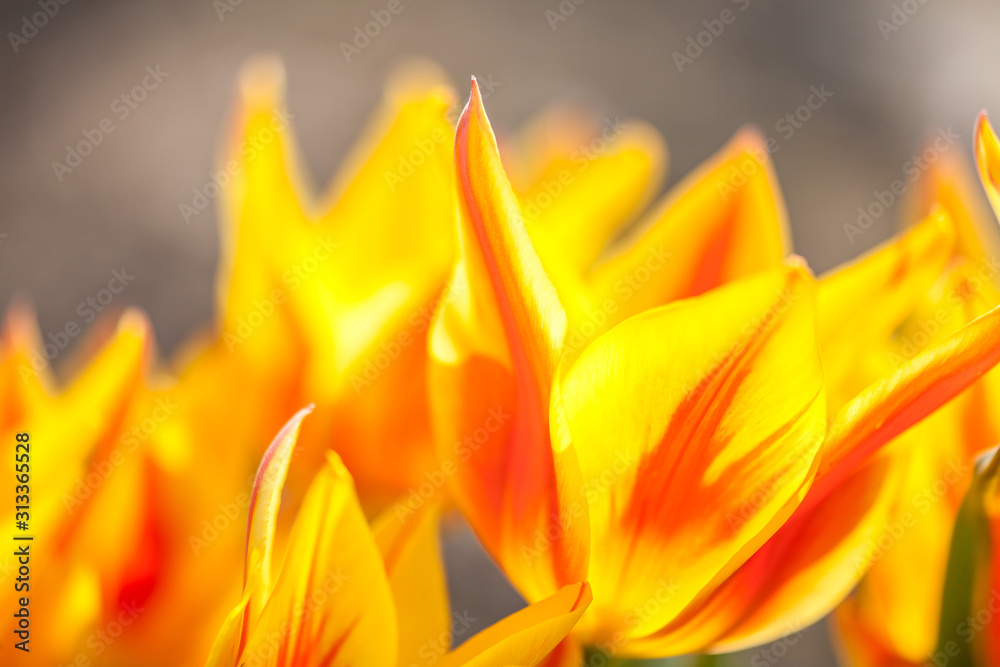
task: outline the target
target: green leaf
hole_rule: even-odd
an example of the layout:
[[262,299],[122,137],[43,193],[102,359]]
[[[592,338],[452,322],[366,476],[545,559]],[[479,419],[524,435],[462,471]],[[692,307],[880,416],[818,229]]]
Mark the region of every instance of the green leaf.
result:
[[985,512],[983,499],[991,479],[996,477],[1000,468],[1000,455],[994,455],[993,459],[975,476],[959,511],[953,532],[943,597],[936,655],[947,656],[949,667],[976,667],[975,649],[969,629],[968,619],[973,612],[977,587],[985,584],[979,577],[988,570],[983,565],[988,564],[992,550],[989,541],[989,523]]

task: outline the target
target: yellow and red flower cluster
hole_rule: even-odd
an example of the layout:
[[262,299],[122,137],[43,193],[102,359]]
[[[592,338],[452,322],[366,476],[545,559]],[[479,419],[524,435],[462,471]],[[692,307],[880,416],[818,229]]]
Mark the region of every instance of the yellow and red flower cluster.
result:
[[[873,665],[920,664],[941,655],[973,665],[1000,661],[989,591],[1000,569],[996,462],[974,476],[974,459],[1000,442],[1000,304],[992,227],[959,160],[944,157],[922,180],[900,236],[818,279],[792,251],[780,193],[763,141],[748,129],[651,206],[667,165],[660,134],[639,120],[602,125],[579,111],[553,108],[502,147],[493,135],[477,84],[456,125],[450,118],[455,96],[434,65],[411,63],[389,82],[382,108],[324,196],[305,189],[290,130],[283,122],[283,74],[273,61],[247,66],[222,160],[232,178],[220,195],[223,221],[218,321],[167,364],[157,358],[146,319],[132,310],[98,328],[59,381],[33,361],[40,338],[27,308],[11,307],[0,343],[0,437],[13,454],[16,433],[30,433],[34,539],[30,655],[4,640],[2,664],[117,665],[563,665],[732,651],[776,640],[834,613],[847,661]],[[528,606],[455,647],[449,644],[450,612],[438,541],[439,518],[458,509]],[[1000,212],[1000,142],[981,118],[975,152],[987,194]],[[0,560],[4,609],[17,607],[16,563]],[[5,474],[0,489],[12,499],[17,481]],[[4,611],[8,638],[19,622]]]

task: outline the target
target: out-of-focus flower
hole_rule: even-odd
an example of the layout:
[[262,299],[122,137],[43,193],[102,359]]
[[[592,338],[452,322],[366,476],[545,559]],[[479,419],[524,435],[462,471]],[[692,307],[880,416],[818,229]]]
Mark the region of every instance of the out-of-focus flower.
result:
[[[142,613],[151,598],[162,592],[164,511],[154,480],[163,457],[150,443],[137,440],[132,432],[157,406],[146,373],[151,352],[149,325],[140,313],[127,310],[108,339],[102,337],[90,342],[96,353],[81,355],[80,369],[61,387],[51,377],[33,315],[16,305],[9,311],[0,346],[0,435],[7,460],[14,461],[17,442],[28,442],[20,451],[26,485],[12,473],[2,476],[0,491],[9,501],[2,511],[7,530],[15,530],[15,518],[27,521],[16,534],[33,538],[17,545],[29,548],[31,576],[15,585],[21,563],[11,547],[0,559],[1,602],[5,640],[0,648],[0,663],[19,664],[82,664],[78,659],[95,660],[98,655],[128,655],[130,640],[150,627],[154,615]],[[14,648],[19,619],[14,616],[22,596],[29,599],[31,638],[28,654]],[[16,515],[12,502],[19,495],[28,516]]]
[[[856,591],[837,611],[838,626],[850,664],[881,666],[926,664],[937,644],[948,547],[961,500],[970,483],[975,457],[1000,442],[1000,420],[992,406],[1000,405],[1000,372],[989,372],[949,404],[891,445],[902,477],[887,519],[857,561],[872,567]],[[978,204],[972,180],[959,159],[946,157],[926,173],[911,213],[919,215],[935,204],[944,208],[955,222],[958,240],[950,266],[892,343],[888,355],[879,355],[884,360],[908,359],[930,343],[939,342],[1000,303],[1000,292],[996,287],[998,264],[994,224]],[[990,190],[989,176],[984,160],[989,129],[983,117],[976,138],[983,184]]]
[[243,597],[222,628],[207,664],[217,667],[268,665],[357,665],[395,667],[432,661],[443,666],[537,665],[557,646],[586,608],[591,598],[587,583],[571,585],[474,636],[456,650],[448,653],[446,641],[451,623],[436,536],[436,509],[429,504],[403,522],[390,513],[370,529],[358,502],[351,477],[335,453],[331,452],[313,481],[293,525],[282,562],[272,577],[278,506],[301,421],[308,409],[300,411],[281,431],[264,456],[254,484],[247,538]]
[[357,480],[366,508],[376,510],[422,480],[423,471],[434,469],[425,384],[426,336],[432,310],[440,299],[453,256],[454,187],[449,155],[454,130],[447,117],[453,96],[434,67],[417,63],[398,73],[387,86],[382,108],[322,198],[304,187],[283,95],[283,70],[273,61],[251,62],[243,73],[232,135],[219,162],[223,254],[218,283],[220,317],[211,340],[193,345],[180,361],[180,393],[191,397],[179,422],[189,425],[188,439],[216,442],[241,461],[232,461],[238,469],[251,468],[269,438],[298,405],[315,401],[321,408],[303,431],[302,459],[292,468],[310,474],[334,445]]
[[[828,426],[823,362],[847,353],[839,334],[853,333],[852,346],[888,337],[926,292],[951,252],[950,222],[940,209],[915,231],[817,285],[796,260],[786,264],[781,216],[757,216],[752,205],[777,201],[762,158],[755,161],[757,177],[733,185],[731,172],[712,164],[694,186],[673,197],[638,243],[663,242],[686,270],[672,271],[645,305],[630,306],[598,327],[606,331],[578,349],[567,341],[581,311],[566,302],[588,302],[590,292],[551,268],[535,247],[503,168],[476,84],[457,130],[456,153],[460,200],[459,256],[450,288],[462,296],[440,311],[431,335],[434,414],[440,458],[454,468],[455,495],[485,545],[528,600],[539,600],[569,582],[589,580],[595,600],[574,631],[574,642],[623,656],[658,656],[702,650],[731,650],[786,634],[789,618],[806,624],[820,618],[847,594],[861,575],[849,557],[881,516],[887,470],[880,448],[941,405],[1000,360],[999,312],[992,312],[839,405]],[[690,243],[701,228],[677,229],[670,222],[719,218],[714,244]],[[702,296],[643,311],[647,307],[696,293]],[[858,381],[845,371],[832,388]],[[756,195],[739,198],[741,186]]]

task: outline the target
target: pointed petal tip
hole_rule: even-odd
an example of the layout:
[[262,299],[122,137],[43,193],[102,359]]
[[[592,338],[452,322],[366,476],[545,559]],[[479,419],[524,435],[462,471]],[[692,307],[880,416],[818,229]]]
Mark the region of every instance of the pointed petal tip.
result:
[[136,342],[141,350],[143,364],[147,366],[152,361],[155,354],[154,334],[152,325],[147,314],[141,309],[134,307],[128,307],[119,318],[117,325],[117,336],[126,336]]
[[15,295],[9,304],[2,328],[2,336],[0,336],[0,349],[10,350],[29,351],[37,345],[41,337],[36,311],[32,303],[22,295]]
[[35,308],[31,301],[22,295],[15,295],[11,300],[8,306],[4,324],[4,328],[12,333],[17,332],[31,331],[37,328],[37,316]]
[[990,158],[995,159],[1000,149],[1000,142],[991,124],[986,111],[981,111],[976,122],[975,135],[975,146],[978,160],[984,160]]
[[981,109],[977,116],[976,125],[976,130],[980,130],[984,125],[987,126],[989,125],[989,120],[988,113],[986,109]]
[[812,282],[815,278],[815,274],[804,257],[796,254],[791,254],[786,258],[785,263],[790,275],[790,280],[795,280],[802,279]]
[[119,320],[118,326],[119,330],[123,332],[127,331],[144,338],[151,334],[151,324],[148,317],[145,312],[140,309],[133,307],[129,307],[124,311]]
[[756,125],[752,124],[748,124],[743,126],[737,131],[732,140],[735,145],[746,147],[758,148],[763,146],[765,142],[765,136],[762,130]]
[[748,154],[753,159],[761,164],[770,165],[770,153],[767,148],[768,138],[758,126],[749,124],[741,127],[730,141],[729,145],[734,153]]
[[242,67],[239,74],[238,85],[241,98],[248,102],[265,98],[273,98],[283,93],[286,77],[284,65],[280,57],[275,54],[261,54],[248,59]]

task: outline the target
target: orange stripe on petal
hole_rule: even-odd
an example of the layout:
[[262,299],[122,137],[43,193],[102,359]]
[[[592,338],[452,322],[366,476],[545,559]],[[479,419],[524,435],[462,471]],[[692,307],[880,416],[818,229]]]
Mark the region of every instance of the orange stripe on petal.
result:
[[942,406],[1000,361],[1000,307],[972,322],[955,334],[926,350],[904,365],[891,376],[869,387],[844,407],[833,421],[816,482],[810,491],[806,503],[816,503],[881,447]]
[[787,222],[781,195],[762,137],[755,130],[743,130],[716,155],[687,177],[662,200],[635,233],[619,245],[626,250],[595,269],[592,279],[595,305],[611,300],[617,307],[611,318],[611,325],[639,312],[678,299],[699,294],[719,285],[781,264],[788,254]]
[[312,405],[301,410],[286,423],[265,452],[254,480],[248,510],[248,525],[246,545],[246,559],[244,577],[244,591],[248,595],[247,614],[252,617],[259,613],[269,594],[271,566],[277,515],[283,487],[302,420],[312,411]]
[[899,326],[917,307],[940,275],[952,253],[955,237],[952,221],[944,211],[939,208],[910,231],[850,264],[839,268],[821,279],[817,295],[819,336],[827,377],[829,408],[834,413],[870,383],[871,378],[858,369],[858,350],[882,349]]
[[[637,644],[664,628],[694,600],[723,580],[775,531],[804,493],[825,434],[823,379],[815,333],[814,283],[801,267],[769,271],[695,298],[656,309],[628,319],[592,343],[568,371],[552,403],[565,411],[566,428],[579,460],[591,518],[591,580],[596,601],[582,622],[580,634],[592,643],[605,641],[618,630]],[[655,598],[657,612],[635,619],[629,612]],[[626,656],[649,657],[664,654],[626,652]]]
[[[485,545],[529,599],[540,599],[567,583],[581,580],[585,573],[586,521],[575,521],[571,527],[559,527],[569,501],[563,494],[550,441],[548,405],[553,374],[560,355],[567,318],[553,287],[541,265],[523,223],[516,199],[505,175],[477,86],[473,84],[471,99],[459,122],[456,140],[456,161],[460,191],[459,258],[449,291],[456,296],[437,317],[432,335],[432,353],[436,362],[432,372],[439,453],[443,460],[457,464],[457,496]],[[524,549],[536,548],[543,559],[533,564]],[[558,533],[553,542],[537,546],[554,529]],[[581,497],[574,502],[585,512]]]

